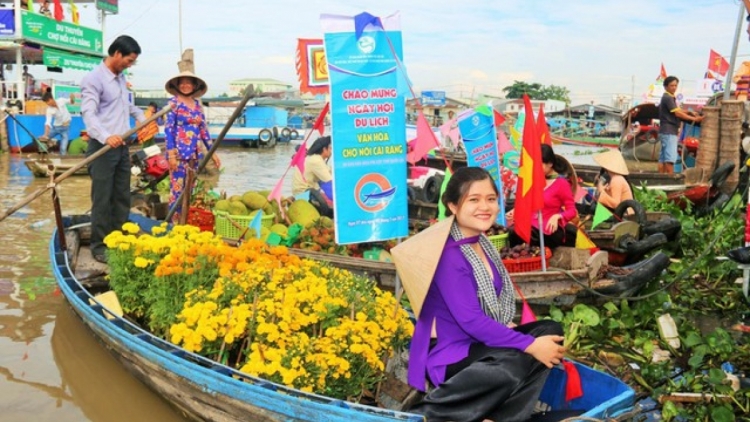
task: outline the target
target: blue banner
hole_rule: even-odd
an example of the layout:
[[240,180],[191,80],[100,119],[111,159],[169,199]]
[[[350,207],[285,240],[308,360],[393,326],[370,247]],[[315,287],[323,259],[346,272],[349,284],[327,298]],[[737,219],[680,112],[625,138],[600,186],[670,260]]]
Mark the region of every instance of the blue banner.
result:
[[366,22],[361,19],[363,15],[348,17],[325,15],[321,17],[325,33],[324,41],[330,80],[335,229],[336,243],[343,244],[378,241],[408,236],[408,213],[406,175],[406,163],[405,100],[398,90],[399,66],[395,54],[400,60],[402,40],[397,18],[392,17],[382,20],[371,16]]
[[13,35],[15,32],[15,23],[13,10],[0,10],[0,35]]
[[421,91],[421,104],[424,106],[444,106],[446,103],[446,91]]
[[500,193],[499,198],[500,212],[497,219],[497,224],[506,225],[505,212],[505,202],[502,192],[504,192],[501,174],[501,167],[498,155],[497,135],[492,114],[485,114],[470,110],[459,115],[457,123],[466,151],[467,165],[473,167],[480,167],[488,171],[492,177]]

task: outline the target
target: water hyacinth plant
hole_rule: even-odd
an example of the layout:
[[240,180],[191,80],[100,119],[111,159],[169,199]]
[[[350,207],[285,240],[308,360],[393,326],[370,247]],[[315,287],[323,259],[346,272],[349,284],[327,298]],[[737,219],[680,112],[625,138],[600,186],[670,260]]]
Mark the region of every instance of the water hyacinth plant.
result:
[[342,399],[357,400],[372,393],[384,375],[385,360],[409,340],[413,327],[407,314],[391,293],[378,289],[372,280],[329,265],[291,255],[285,247],[273,247],[254,239],[237,247],[228,246],[218,238],[189,226],[177,226],[168,233],[162,235],[163,227],[157,227],[152,235],[136,236],[137,227],[127,225],[108,237],[111,286],[117,293],[125,312],[141,321],[146,321],[152,331],[187,350],[229,365],[249,374],[299,389]]

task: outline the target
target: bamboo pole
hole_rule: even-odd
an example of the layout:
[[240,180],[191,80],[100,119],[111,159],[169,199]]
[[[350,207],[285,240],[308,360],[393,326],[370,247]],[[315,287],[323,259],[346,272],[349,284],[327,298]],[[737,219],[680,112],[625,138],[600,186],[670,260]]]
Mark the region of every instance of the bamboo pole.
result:
[[[87,165],[110,150],[111,148],[107,143],[103,147],[53,180],[50,184],[43,188],[41,188],[27,196],[18,203],[7,210],[0,216],[0,222],[29,203],[43,194],[48,190],[54,187],[83,167]],[[120,136],[125,139],[131,136],[150,123],[162,116],[172,108],[168,105],[143,122],[130,129]]]

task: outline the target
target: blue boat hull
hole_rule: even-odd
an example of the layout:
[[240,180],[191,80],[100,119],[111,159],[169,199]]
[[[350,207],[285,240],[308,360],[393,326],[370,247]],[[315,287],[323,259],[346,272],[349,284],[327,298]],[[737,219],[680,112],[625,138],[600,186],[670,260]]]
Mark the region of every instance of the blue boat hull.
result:
[[[67,251],[62,250],[56,231],[52,236],[49,249],[53,272],[60,289],[77,315],[95,335],[132,374],[186,414],[198,420],[219,421],[306,421],[314,422],[391,421],[423,421],[422,416],[357,404],[299,391],[253,377],[189,352],[154,336],[123,318],[118,317],[98,303],[75,276],[70,267]],[[565,374],[561,371],[553,369],[541,398],[554,409],[585,409],[584,417],[611,417],[631,409],[634,401],[634,391],[616,378],[576,363],[581,375],[584,397],[570,402],[564,402]],[[64,217],[65,227],[86,222],[84,217]],[[145,229],[160,222],[141,218],[136,222]]]

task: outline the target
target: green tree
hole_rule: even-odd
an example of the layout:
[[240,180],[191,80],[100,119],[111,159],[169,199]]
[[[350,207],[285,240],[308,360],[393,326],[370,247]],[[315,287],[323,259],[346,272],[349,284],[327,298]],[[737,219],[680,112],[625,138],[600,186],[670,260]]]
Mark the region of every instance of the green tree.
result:
[[524,93],[528,94],[531,99],[540,99],[541,90],[544,89],[542,85],[538,83],[531,83],[531,84],[521,81],[515,80],[513,84],[505,87],[501,90],[506,93],[506,98],[521,98]]
[[570,96],[570,91],[566,87],[553,85],[544,86],[541,91],[542,99],[549,100],[558,100],[564,102],[566,105],[571,103]]
[[565,87],[553,85],[545,86],[538,83],[529,83],[515,80],[512,85],[504,87],[502,90],[505,94],[506,98],[521,98],[524,93],[529,95],[530,98],[536,100],[558,100],[570,104],[570,91]]

